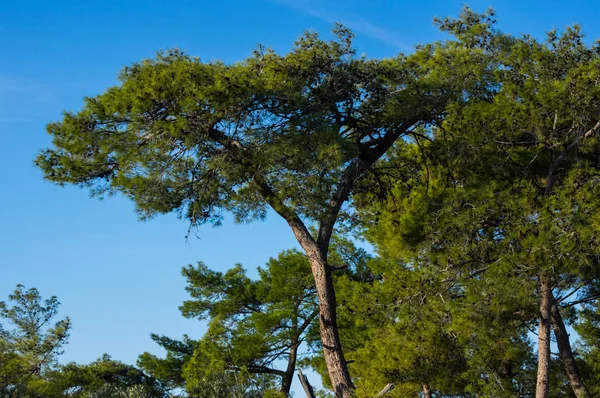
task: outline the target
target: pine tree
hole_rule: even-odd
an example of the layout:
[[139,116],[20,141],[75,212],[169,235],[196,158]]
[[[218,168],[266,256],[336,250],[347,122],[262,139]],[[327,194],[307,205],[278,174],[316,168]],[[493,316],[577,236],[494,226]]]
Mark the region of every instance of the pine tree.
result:
[[[478,24],[476,32],[462,21],[478,17],[467,10],[462,18],[439,21],[443,27],[468,38],[477,33],[472,43],[484,53],[492,48],[490,65],[494,66],[493,78],[489,82],[491,95],[452,105],[442,124],[424,136],[423,142],[415,141],[415,145],[425,149],[427,162],[417,171],[415,178],[396,183],[401,200],[381,218],[373,211],[374,224],[372,234],[380,239],[391,239],[391,254],[408,255],[404,260],[414,267],[423,265],[454,272],[458,278],[474,279],[473,289],[481,289],[489,279],[495,287],[487,286],[480,299],[488,306],[502,298],[502,283],[515,286],[519,299],[515,313],[524,315],[523,322],[530,323],[535,315],[538,319],[538,356],[536,397],[547,397],[551,388],[550,332],[553,326],[559,343],[560,359],[576,396],[586,396],[587,392],[578,371],[561,313],[572,305],[598,298],[591,290],[599,274],[598,261],[598,146],[597,131],[600,127],[597,112],[600,101],[598,78],[600,51],[598,47],[585,45],[578,27],[567,28],[562,35],[551,31],[545,44],[528,37],[513,38]],[[532,309],[528,297],[537,298],[537,309]],[[407,161],[400,155],[399,160],[402,168]]]
[[265,268],[258,268],[258,280],[249,279],[240,264],[224,273],[213,271],[201,263],[182,269],[188,283],[187,290],[191,297],[180,308],[185,317],[208,321],[208,330],[198,343],[186,338],[181,343],[164,337],[152,337],[170,353],[163,360],[147,353],[141,356],[138,363],[152,374],[171,383],[173,387],[184,387],[190,392],[200,389],[204,382],[219,374],[231,374],[248,381],[257,380],[263,383],[269,380],[277,380],[282,394],[288,396],[297,365],[302,356],[301,346],[311,336],[316,336],[308,330],[318,328],[318,308],[316,292],[310,269],[310,265],[305,255],[297,251],[291,250],[282,253],[268,262]]
[[35,288],[26,289],[24,285],[18,285],[10,296],[8,302],[0,302],[0,335],[0,394],[4,396],[18,397],[38,394],[44,386],[44,375],[55,367],[57,358],[62,352],[62,348],[67,342],[71,325],[69,318],[62,319],[52,324],[53,320],[57,315],[59,303],[55,295],[44,300]]
[[[478,97],[488,66],[484,63],[470,64],[468,60],[480,58],[480,50],[472,51],[470,41],[476,34],[422,47],[413,55],[380,60],[357,57],[352,46],[352,34],[344,28],[336,27],[336,41],[326,42],[310,32],[300,39],[289,54],[282,56],[260,47],[250,59],[235,64],[205,63],[174,50],[126,68],[120,75],[121,84],[94,98],[86,98],[82,111],[65,113],[62,121],[49,124],[48,131],[53,137],[53,148],[42,151],[36,161],[48,179],[59,184],[73,184],[87,188],[95,195],[122,193],[133,200],[140,215],[146,218],[158,213],[177,212],[192,224],[219,223],[224,212],[231,212],[239,222],[265,217],[270,208],[286,221],[309,260],[319,300],[320,337],[330,379],[337,396],[348,397],[354,387],[339,338],[332,270],[327,261],[331,238],[338,220],[351,214],[351,196],[362,178],[377,167],[377,163],[394,144],[416,133],[416,128],[442,119],[450,100],[463,101],[465,90]],[[478,20],[463,21],[474,30]],[[316,234],[308,232],[311,225],[316,225]]]

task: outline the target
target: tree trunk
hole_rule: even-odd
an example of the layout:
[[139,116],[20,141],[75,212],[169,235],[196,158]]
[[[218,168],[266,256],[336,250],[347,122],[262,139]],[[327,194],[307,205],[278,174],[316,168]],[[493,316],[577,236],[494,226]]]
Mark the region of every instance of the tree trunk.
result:
[[540,301],[539,328],[538,329],[538,367],[536,389],[536,398],[547,398],[549,390],[550,360],[550,342],[551,320],[551,309],[553,304],[552,300],[551,279],[546,272],[539,277]]
[[428,384],[424,384],[423,387],[423,397],[426,398],[431,398],[432,396],[430,388]]
[[574,357],[566,328],[559,310],[557,306],[553,305],[551,309],[551,320],[559,351],[559,356],[572,388],[577,398],[584,398],[589,396],[587,389],[580,375],[578,367]]
[[290,396],[290,391],[295,369],[297,357],[298,345],[297,343],[294,343],[289,352],[288,365],[286,369],[285,374],[282,379],[281,391],[286,397]]
[[324,258],[312,258],[309,254],[309,259],[315,281],[319,301],[320,317],[319,315],[320,327],[320,332],[323,348],[324,358],[336,397],[343,398],[349,398],[354,387],[347,368],[347,364],[343,354],[337,325],[336,304],[336,298],[331,273]]
[[295,215],[287,220],[298,242],[304,250],[310,263],[319,302],[320,335],[323,348],[325,362],[336,398],[350,398],[354,388],[343,353],[338,331],[336,309],[336,297],[330,268],[327,262],[327,249],[330,241],[326,238],[320,247],[310,234],[300,219]]

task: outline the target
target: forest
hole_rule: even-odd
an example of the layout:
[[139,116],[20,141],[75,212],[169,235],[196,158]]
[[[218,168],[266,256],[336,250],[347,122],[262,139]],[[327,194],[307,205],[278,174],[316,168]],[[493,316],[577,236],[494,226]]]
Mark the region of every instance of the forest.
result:
[[[235,63],[205,62],[178,49],[167,50],[120,70],[119,84],[84,100],[83,107],[46,126],[53,145],[40,151],[34,161],[46,179],[58,185],[76,185],[98,198],[120,195],[130,200],[143,221],[159,214],[177,213],[189,235],[204,225],[219,225],[227,214],[240,223],[259,222],[269,216],[283,219],[298,243],[257,269],[254,278],[239,264],[222,273],[199,261],[181,269],[188,298],[179,308],[182,316],[209,325],[203,337],[150,335],[165,354],[140,353],[136,365],[125,364],[99,352],[99,360],[86,364],[59,361],[71,334],[78,333],[69,318],[60,318],[58,298],[21,284],[0,303],[0,397],[121,397],[282,398],[291,396],[292,381],[302,379],[304,390],[293,396],[351,398],[431,398],[502,397],[519,398],[600,397],[600,42],[589,42],[578,25],[548,32],[545,41],[526,35],[515,37],[499,29],[492,9],[480,14],[466,7],[458,17],[434,20],[447,39],[417,46],[413,52],[376,60],[356,53],[351,29],[335,24],[333,41],[308,31],[283,55],[260,45],[249,58]],[[311,379],[320,376],[324,389],[312,391]]]

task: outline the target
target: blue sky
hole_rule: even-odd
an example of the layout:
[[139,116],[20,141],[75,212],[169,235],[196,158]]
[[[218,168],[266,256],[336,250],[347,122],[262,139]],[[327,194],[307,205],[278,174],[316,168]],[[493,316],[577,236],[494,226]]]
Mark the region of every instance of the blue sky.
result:
[[[173,216],[163,216],[144,223],[137,221],[132,204],[120,197],[100,201],[89,198],[86,192],[75,188],[60,188],[44,181],[32,161],[38,151],[49,144],[44,124],[59,118],[62,111],[80,109],[82,96],[98,94],[116,82],[116,73],[126,65],[152,56],[157,50],[175,47],[207,60],[231,62],[247,57],[259,42],[284,53],[306,28],[328,35],[334,21],[342,22],[356,32],[356,48],[370,57],[386,57],[411,50],[413,45],[442,38],[430,22],[434,16],[457,15],[464,1],[323,0],[151,1],[0,1],[0,163],[0,271],[0,300],[5,299],[18,282],[39,289],[43,296],[56,295],[62,303],[62,313],[70,315],[74,327],[63,361],[91,362],[106,351],[115,358],[132,364],[142,351],[161,352],[148,337],[151,332],[177,337],[184,333],[198,338],[204,330],[199,322],[182,318],[177,308],[186,297],[180,267],[201,260],[214,269],[225,270],[237,262],[253,270],[283,249],[297,246],[284,223],[272,215],[266,222],[235,226],[228,222],[221,228],[205,227],[198,231],[199,239],[185,240],[187,225]],[[479,12],[492,5],[497,11],[501,29],[513,34],[527,33],[540,37],[549,29],[579,22],[592,40],[600,36],[600,28],[596,20],[600,7],[596,1],[553,1],[511,1],[489,0],[468,2]]]

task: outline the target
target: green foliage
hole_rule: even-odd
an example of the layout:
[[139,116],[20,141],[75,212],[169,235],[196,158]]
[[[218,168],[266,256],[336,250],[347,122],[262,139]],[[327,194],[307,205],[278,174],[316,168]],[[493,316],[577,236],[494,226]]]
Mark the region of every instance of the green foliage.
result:
[[13,398],[26,397],[138,397],[165,397],[165,390],[155,380],[134,367],[113,360],[107,355],[89,365],[81,365],[74,363],[59,365],[57,361],[68,339],[71,326],[69,318],[54,322],[59,306],[57,298],[53,296],[44,300],[35,288],[26,289],[23,285],[18,285],[7,302],[0,302],[0,316],[5,322],[0,323],[0,395]]
[[[306,256],[294,250],[282,252],[277,258],[270,259],[265,268],[258,268],[258,280],[253,280],[246,276],[245,271],[239,264],[225,273],[213,271],[201,263],[196,266],[188,266],[181,271],[188,281],[187,290],[192,298],[180,306],[183,316],[208,321],[208,331],[198,343],[186,337],[180,342],[164,337],[153,336],[154,340],[167,350],[167,357],[162,359],[148,353],[141,355],[138,363],[141,367],[171,387],[185,387],[190,393],[205,388],[215,388],[212,381],[227,378],[247,380],[243,383],[223,382],[240,386],[260,381],[261,391],[270,389],[277,378],[286,393],[294,373],[296,361],[302,358],[299,346],[315,333],[308,334],[310,329],[316,327],[317,299],[311,272]],[[277,369],[283,363],[285,369]]]
[[352,34],[342,27],[335,30],[337,40],[330,42],[322,41],[316,34],[308,33],[299,39],[290,53],[282,56],[261,47],[247,60],[233,64],[205,63],[175,50],[159,53],[155,59],[145,60],[124,69],[119,76],[121,84],[96,97],[86,98],[84,108],[77,113],[66,112],[62,121],[47,125],[55,148],[43,151],[35,161],[49,179],[60,184],[71,183],[90,188],[93,194],[122,192],[133,200],[142,217],[177,210],[193,224],[219,223],[223,210],[233,211],[239,221],[264,217],[267,204],[284,213],[293,212],[306,219],[320,219],[348,164],[359,155],[359,150],[375,150],[387,132],[401,126],[405,129],[442,111],[440,107],[452,93],[417,78],[426,72],[420,64],[404,56],[382,60],[358,58],[351,46]]
[[[599,229],[597,109],[600,104],[600,87],[597,73],[600,54],[597,48],[584,45],[578,27],[569,28],[561,35],[551,32],[545,44],[528,37],[512,38],[494,30],[492,15],[477,15],[466,9],[461,18],[440,21],[441,28],[458,36],[465,48],[445,48],[456,55],[467,52],[473,56],[463,62],[453,58],[452,68],[470,68],[484,77],[486,94],[451,103],[443,122],[397,147],[380,169],[391,171],[378,175],[380,186],[387,187],[383,201],[367,190],[356,201],[360,216],[365,222],[365,234],[381,257],[370,264],[373,273],[381,276],[375,283],[343,289],[352,293],[344,310],[359,315],[356,327],[369,330],[363,344],[347,354],[353,361],[353,373],[363,381],[381,385],[392,380],[429,384],[443,395],[526,396],[535,390],[535,355],[527,334],[538,323],[537,275],[551,273],[556,303],[564,309],[581,300],[594,300],[598,266]],[[568,394],[568,386],[558,364],[552,364],[552,395]]]
[[[490,269],[504,269],[506,273],[502,283],[508,285],[515,279],[513,292],[521,292],[511,300],[523,307],[514,311],[523,315],[523,321],[533,325],[539,315],[532,305],[527,305],[527,297],[537,297],[537,274],[547,274],[552,278],[554,303],[565,312],[575,303],[596,298],[594,284],[599,275],[598,192],[598,106],[600,102],[600,89],[597,72],[600,55],[598,48],[585,45],[578,27],[572,27],[559,34],[551,31],[545,44],[528,37],[512,40],[511,45],[497,54],[503,66],[497,72],[498,90],[492,101],[473,102],[449,112],[436,142],[444,151],[445,166],[448,170],[454,198],[472,189],[469,198],[452,205],[451,217],[457,220],[466,219],[475,227],[469,236],[477,237],[476,247],[492,244],[486,252],[493,264]],[[559,366],[554,366],[552,393],[558,395],[563,388]],[[465,228],[457,228],[452,235],[465,239]],[[474,246],[470,239],[461,244],[462,248]],[[510,292],[503,289],[494,294],[499,297]],[[442,230],[440,235],[445,243],[450,240]],[[439,247],[440,238],[434,244]]]
[[[305,255],[295,251],[286,251],[268,262],[265,269],[259,268],[259,280],[254,281],[245,276],[245,271],[238,265],[224,274],[210,270],[202,264],[184,269],[183,274],[188,280],[188,291],[192,298],[181,307],[183,316],[209,320],[209,328],[184,371],[188,382],[209,369],[242,370],[256,374],[268,374],[292,378],[294,365],[290,375],[272,368],[279,359],[295,363],[298,347],[303,341],[308,328],[312,326],[318,312],[315,292],[309,265]],[[207,369],[206,364],[211,364]]]
[[581,312],[577,323],[575,329],[581,338],[581,343],[579,347],[579,352],[581,360],[579,364],[582,373],[587,386],[592,396],[600,395],[600,303],[596,302],[586,305]]
[[284,398],[286,395],[276,390],[273,385],[271,378],[259,376],[249,376],[248,374],[227,372],[212,372],[202,376],[200,380],[193,381],[188,388],[189,396],[193,398],[219,398],[223,397],[242,398]]
[[184,365],[193,355],[198,342],[191,339],[185,334],[182,341],[174,340],[164,336],[158,336],[152,333],[151,338],[164,349],[167,353],[165,358],[160,358],[147,352],[142,354],[138,359],[137,364],[142,369],[165,385],[168,389],[181,388],[185,388],[185,381],[182,373]]
[[99,389],[95,391],[84,394],[83,397],[88,398],[145,398],[154,396],[152,391],[145,387],[141,385],[137,385],[130,387],[117,387],[109,385],[105,385]]
[[[387,398],[413,398],[418,396],[422,389],[422,386],[408,383],[402,384],[395,384],[391,390],[384,396]],[[383,385],[373,385],[368,382],[358,381],[353,397],[358,398],[371,398],[376,397],[381,390]]]
[[145,397],[162,397],[167,396],[163,386],[154,379],[135,367],[112,359],[106,354],[99,359],[89,364],[83,365],[72,363],[61,366],[46,376],[47,382],[53,389],[61,392],[67,396],[78,397],[103,397],[114,392],[116,397],[125,396],[138,396],[143,393]]
[[62,319],[52,324],[53,320],[57,315],[59,303],[56,297],[43,300],[36,288],[27,289],[22,285],[18,285],[7,302],[0,302],[0,318],[2,322],[0,326],[0,394],[4,396],[22,397],[39,394],[44,388],[44,374],[55,367],[57,358],[62,352],[62,348],[67,342],[71,326],[69,318]]

